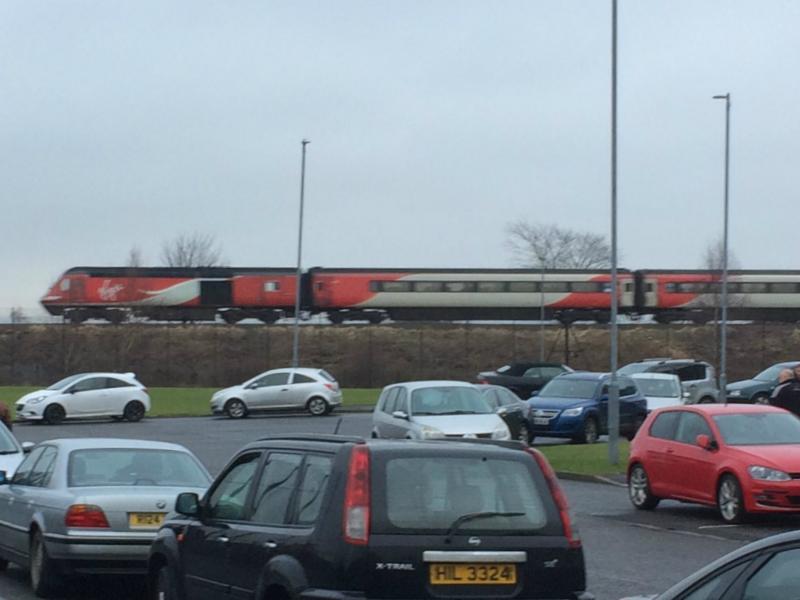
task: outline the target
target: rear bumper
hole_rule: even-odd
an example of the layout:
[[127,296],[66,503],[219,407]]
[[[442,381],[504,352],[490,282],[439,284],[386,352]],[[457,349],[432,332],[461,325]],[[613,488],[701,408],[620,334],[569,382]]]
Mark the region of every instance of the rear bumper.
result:
[[[328,590],[313,588],[309,588],[300,592],[299,596],[300,600],[381,600],[374,597],[367,597],[363,592],[349,591]],[[566,598],[553,598],[547,600],[595,600],[594,595],[588,592],[575,592],[570,596]],[[423,596],[413,597],[393,598],[390,600],[417,600]]]
[[94,574],[136,574],[146,572],[147,562],[150,546],[155,536],[155,532],[145,534],[96,536],[45,534],[45,542],[49,556],[60,564],[65,571],[70,572]]

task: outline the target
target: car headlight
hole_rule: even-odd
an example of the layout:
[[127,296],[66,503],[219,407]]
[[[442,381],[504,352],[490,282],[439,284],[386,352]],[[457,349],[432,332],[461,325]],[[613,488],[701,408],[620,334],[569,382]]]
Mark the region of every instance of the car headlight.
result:
[[503,425],[498,425],[492,433],[491,438],[497,440],[506,440],[511,438],[510,433],[507,426]]
[[562,412],[562,416],[567,417],[573,417],[580,416],[584,410],[583,407],[577,407],[575,408],[566,409]]
[[43,396],[36,397],[28,400],[24,403],[29,404],[38,404],[45,400],[48,397],[43,395]]
[[731,397],[739,397],[742,395],[742,391],[740,390],[733,390],[728,392],[728,396]]
[[423,425],[420,431],[420,435],[421,439],[431,439],[444,438],[445,434],[440,430],[436,428],[425,425]]
[[748,467],[748,472],[753,479],[768,481],[787,481],[792,479],[788,473],[778,470],[762,466],[754,465]]

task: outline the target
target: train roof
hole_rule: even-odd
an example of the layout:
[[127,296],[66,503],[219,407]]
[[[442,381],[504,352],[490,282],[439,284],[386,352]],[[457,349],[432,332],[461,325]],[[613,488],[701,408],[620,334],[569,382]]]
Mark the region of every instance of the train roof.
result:
[[[311,273],[434,273],[461,273],[465,274],[498,273],[520,274],[537,273],[542,272],[538,267],[524,268],[488,268],[484,269],[476,268],[407,268],[403,267],[393,268],[352,268],[314,267],[307,270]],[[545,269],[546,273],[583,274],[610,274],[610,269]],[[630,274],[630,270],[620,268],[617,272]]]
[[241,275],[274,274],[296,274],[296,268],[284,267],[275,268],[271,267],[131,267],[90,267],[80,266],[68,269],[65,274],[85,274],[91,277],[131,277],[135,276],[142,277],[203,277],[207,278],[230,277]]
[[[722,269],[640,269],[635,271],[636,273],[647,274],[681,275],[685,274],[690,275],[702,275],[712,273],[721,273]],[[728,269],[728,275],[800,275],[800,270],[796,270],[744,269]]]

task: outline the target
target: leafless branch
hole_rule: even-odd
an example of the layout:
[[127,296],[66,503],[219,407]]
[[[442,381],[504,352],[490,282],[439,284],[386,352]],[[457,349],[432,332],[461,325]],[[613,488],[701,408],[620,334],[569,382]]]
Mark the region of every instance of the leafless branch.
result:
[[604,235],[578,231],[552,224],[533,224],[520,220],[507,225],[508,244],[516,263],[524,267],[554,269],[559,268],[582,269],[593,269],[608,268],[610,264],[610,247]]
[[219,266],[221,262],[221,249],[212,235],[195,232],[191,234],[182,234],[173,239],[166,242],[162,245],[161,258],[163,265],[173,267],[204,267]]

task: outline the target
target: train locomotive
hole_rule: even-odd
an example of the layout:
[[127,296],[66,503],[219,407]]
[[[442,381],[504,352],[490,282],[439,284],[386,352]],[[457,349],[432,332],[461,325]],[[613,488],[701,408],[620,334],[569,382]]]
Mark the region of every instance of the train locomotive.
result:
[[[296,294],[299,284],[303,316],[325,314],[330,322],[365,321],[370,323],[416,321],[539,320],[541,314],[564,323],[579,321],[608,322],[611,308],[611,279],[610,270],[464,269],[418,269],[312,268],[302,272],[299,281],[295,268],[271,268],[73,267],[60,276],[40,301],[47,311],[76,324],[93,318],[118,324],[132,316],[151,320],[192,322],[222,320],[230,324],[253,318],[269,324],[294,315]],[[721,289],[719,272],[696,270],[618,270],[618,311],[635,319],[648,314],[659,322],[688,321],[703,323],[715,318]],[[728,272],[729,319],[800,321],[800,271],[737,270]]]

